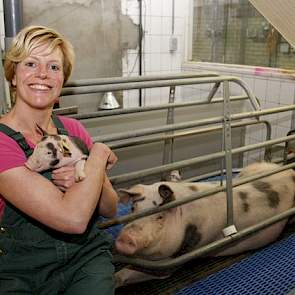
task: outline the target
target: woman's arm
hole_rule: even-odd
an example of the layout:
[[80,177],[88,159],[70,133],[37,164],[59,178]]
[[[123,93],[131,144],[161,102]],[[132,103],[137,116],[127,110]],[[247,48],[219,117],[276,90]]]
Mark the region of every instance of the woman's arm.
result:
[[83,233],[87,227],[87,225],[100,199],[102,188],[105,178],[105,168],[111,166],[116,162],[117,158],[107,146],[100,143],[95,143],[92,148],[88,159],[85,165],[85,170],[87,177],[82,181],[74,184],[67,190],[63,193],[51,182],[39,174],[24,167],[18,167],[10,169],[0,173],[0,194],[8,201],[25,213],[44,224],[54,229],[68,233]]
[[[97,209],[98,214],[107,217],[112,217],[116,216],[118,199],[116,191],[113,188],[106,174],[105,173],[105,177],[102,189],[100,200],[98,206],[98,211]],[[52,178],[53,182],[60,190],[65,191],[72,186],[75,182],[75,170],[74,166],[66,166],[54,170],[52,173]]]
[[115,216],[117,212],[118,198],[117,194],[109,180],[107,175],[105,173],[105,180],[103,184],[100,200],[98,206],[98,213],[104,217],[113,217]]

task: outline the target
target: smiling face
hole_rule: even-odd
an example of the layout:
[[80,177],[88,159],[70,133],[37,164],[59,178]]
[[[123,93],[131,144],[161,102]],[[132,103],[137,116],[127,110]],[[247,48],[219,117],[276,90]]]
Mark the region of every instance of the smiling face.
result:
[[15,74],[11,83],[16,87],[16,100],[21,101],[34,108],[43,109],[52,107],[59,96],[62,88],[64,79],[63,68],[63,55],[60,48],[56,47],[53,51],[49,49],[47,43],[32,50],[30,55],[16,65]]

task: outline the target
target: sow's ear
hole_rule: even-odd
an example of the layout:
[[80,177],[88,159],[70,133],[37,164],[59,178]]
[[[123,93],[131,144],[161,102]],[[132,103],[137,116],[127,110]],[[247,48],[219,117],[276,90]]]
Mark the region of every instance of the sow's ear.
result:
[[124,204],[126,204],[132,199],[136,197],[138,197],[142,195],[143,193],[143,188],[137,185],[137,186],[132,187],[128,189],[119,189],[118,188],[117,193],[119,197],[119,201]]
[[160,195],[161,196],[163,201],[162,201],[161,205],[171,202],[175,200],[174,192],[172,190],[168,185],[164,184],[163,184],[159,186],[158,191]]

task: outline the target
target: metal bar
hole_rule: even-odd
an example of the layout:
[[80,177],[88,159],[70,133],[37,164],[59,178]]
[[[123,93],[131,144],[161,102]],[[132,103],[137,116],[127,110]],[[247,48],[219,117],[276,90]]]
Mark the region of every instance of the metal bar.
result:
[[211,102],[212,99],[216,93],[220,85],[220,81],[219,83],[215,83],[213,87],[209,93],[207,99],[208,102]]
[[5,28],[5,50],[6,50],[10,47],[12,40],[15,36],[20,30],[23,26],[23,5],[22,0],[4,0],[3,3],[4,14]]
[[[184,196],[183,199],[170,202],[159,207],[150,208],[150,209],[143,210],[137,213],[133,213],[123,216],[114,218],[102,223],[98,223],[99,228],[107,228],[107,227],[119,224],[124,224],[146,216],[177,207],[178,206],[183,205],[210,195],[221,192],[226,190],[226,185],[218,186],[204,191],[191,194],[188,196]],[[252,176],[241,178],[237,178],[232,182],[232,187],[240,186],[241,185],[252,181],[258,179],[295,167],[295,162],[287,165],[276,168],[269,171],[257,174],[253,174]]]
[[223,76],[221,77],[206,77],[187,79],[172,80],[154,81],[147,81],[131,83],[123,83],[104,85],[96,85],[77,87],[72,87],[64,88],[61,93],[62,96],[69,95],[94,93],[110,91],[126,90],[146,88],[166,87],[173,86],[190,85],[194,84],[215,83],[226,81],[230,81],[234,83],[239,84],[244,90],[248,96],[250,101],[252,105],[255,110],[259,110],[260,106],[256,97],[252,93],[248,87],[240,78],[229,76]]
[[127,83],[134,82],[151,81],[155,81],[164,80],[193,78],[211,76],[219,76],[219,74],[212,72],[192,73],[194,72],[187,72],[183,73],[173,73],[165,75],[161,74],[162,75],[149,75],[129,77],[120,77],[100,78],[84,79],[68,81],[64,87],[77,87],[95,85],[103,85],[108,84]]
[[[219,176],[226,172],[225,169],[222,171],[218,170],[211,172],[196,176],[185,179],[183,179],[183,182],[196,182],[201,180],[210,178],[211,177]],[[231,170],[235,170],[235,172],[238,172],[242,169],[236,168]]]
[[70,107],[65,107],[54,109],[53,108],[53,113],[56,114],[61,115],[59,114],[66,115],[76,113],[78,113],[78,106],[68,106]]
[[[140,130],[124,132],[116,133],[109,135],[104,135],[93,137],[94,142],[105,142],[124,139],[132,137],[137,137],[157,133],[174,130],[186,129],[209,124],[220,123],[223,121],[223,116],[216,117],[205,119],[185,122],[168,125],[161,126],[149,128],[140,129]],[[295,109],[295,104],[291,106],[286,106],[268,109],[257,111],[253,111],[249,112],[239,113],[231,115],[231,120],[239,120],[247,118],[256,117],[263,115],[293,110]]]
[[224,129],[223,127],[224,133],[224,141],[225,147],[224,145],[225,157],[226,178],[227,186],[226,184],[227,202],[227,227],[231,226],[234,222],[233,217],[233,203],[232,180],[232,158],[231,145],[232,147],[231,138],[231,114],[229,96],[229,82],[224,80],[223,87],[224,105],[223,103],[224,111],[224,119],[223,123]]
[[[138,35],[138,50],[139,64],[138,62],[139,68],[139,72],[138,73],[140,77],[142,74],[142,67],[143,55],[142,57],[143,51],[143,38],[144,36],[142,22],[142,0],[138,0],[139,4],[139,16]],[[142,90],[143,89],[139,88],[139,100],[138,105],[141,106],[143,105],[142,96]]]
[[[254,105],[257,104],[257,100],[252,94],[247,85],[239,78],[231,76],[222,76],[218,77],[212,76],[210,77],[190,78],[186,79],[182,79],[151,81],[134,82],[113,84],[101,85],[93,85],[77,87],[68,87],[63,89],[61,95],[63,96],[70,95],[83,94],[103,92],[110,91],[129,90],[143,88],[151,88],[164,87],[177,86],[199,84],[212,83],[216,83],[226,81],[230,81],[239,84],[246,92],[246,93],[253,102]],[[259,104],[258,107],[259,110]]]
[[221,239],[204,246],[185,254],[173,259],[167,259],[159,261],[150,261],[142,259],[136,258],[131,258],[123,256],[115,255],[114,258],[114,262],[127,264],[142,267],[149,269],[165,269],[181,265],[195,258],[203,256],[215,250],[217,250],[224,246],[228,245],[232,243],[248,236],[273,224],[289,217],[295,214],[295,208],[290,208],[292,209],[287,210],[282,213],[276,215],[263,221],[239,231],[232,235]]
[[[173,149],[174,143],[173,138],[175,137],[169,137],[171,138],[166,138],[164,141],[163,155],[162,164],[165,164],[173,162]],[[167,114],[166,123],[167,125],[172,124],[174,124],[174,109],[173,107],[169,107],[167,110]],[[169,104],[173,104],[175,100],[175,86],[171,86],[169,92]],[[165,177],[167,176],[163,175],[163,179],[167,178]],[[170,134],[173,134],[173,131],[171,131]]]
[[[131,180],[144,178],[144,177],[181,168],[194,164],[216,159],[219,159],[225,156],[225,152],[221,151],[213,154],[196,157],[186,160],[184,160],[164,165],[133,172],[128,173],[110,177],[111,182],[114,184],[122,183]],[[288,136],[266,141],[262,143],[258,143],[237,148],[232,149],[232,154],[236,154],[252,150],[259,148],[268,146],[287,141],[293,140],[295,139],[295,135],[290,135],[292,136]]]
[[[116,149],[121,148],[150,143],[167,139],[171,138],[175,138],[200,134],[216,131],[222,129],[222,126],[219,126],[215,127],[210,127],[201,129],[184,131],[167,135],[166,134],[162,135],[159,135],[151,136],[147,138],[132,138],[130,139],[113,142],[108,143],[108,146],[112,149]],[[269,124],[269,122],[263,120],[263,121],[252,120],[252,121],[248,120],[250,121],[245,121],[233,123],[231,126],[234,127],[239,127],[258,124],[266,124],[267,127]]]
[[[205,101],[182,102],[170,104],[164,104],[148,106],[139,107],[135,107],[122,109],[118,109],[103,111],[97,111],[89,113],[73,115],[69,116],[69,117],[81,120],[86,119],[109,116],[118,115],[129,114],[143,112],[154,111],[166,109],[172,107],[176,108],[181,107],[187,107],[197,105],[203,105],[208,104],[208,101],[203,100]],[[248,96],[232,96],[230,99],[232,102],[244,100],[248,99]],[[209,103],[212,104],[219,103],[223,102],[223,98],[216,98]]]

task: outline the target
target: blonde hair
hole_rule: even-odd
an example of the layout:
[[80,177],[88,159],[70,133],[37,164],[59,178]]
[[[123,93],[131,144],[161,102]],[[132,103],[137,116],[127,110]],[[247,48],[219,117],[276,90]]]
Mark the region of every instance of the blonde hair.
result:
[[48,44],[50,50],[52,51],[59,47],[63,54],[63,64],[64,84],[66,83],[71,74],[73,68],[75,56],[72,44],[67,40],[58,32],[50,28],[42,26],[28,26],[23,29],[17,34],[13,40],[10,48],[7,52],[5,56],[4,67],[4,71],[6,80],[10,83],[10,88],[13,94],[15,92],[15,88],[12,84],[12,81],[15,74],[16,65],[30,55],[33,50],[41,45]]

